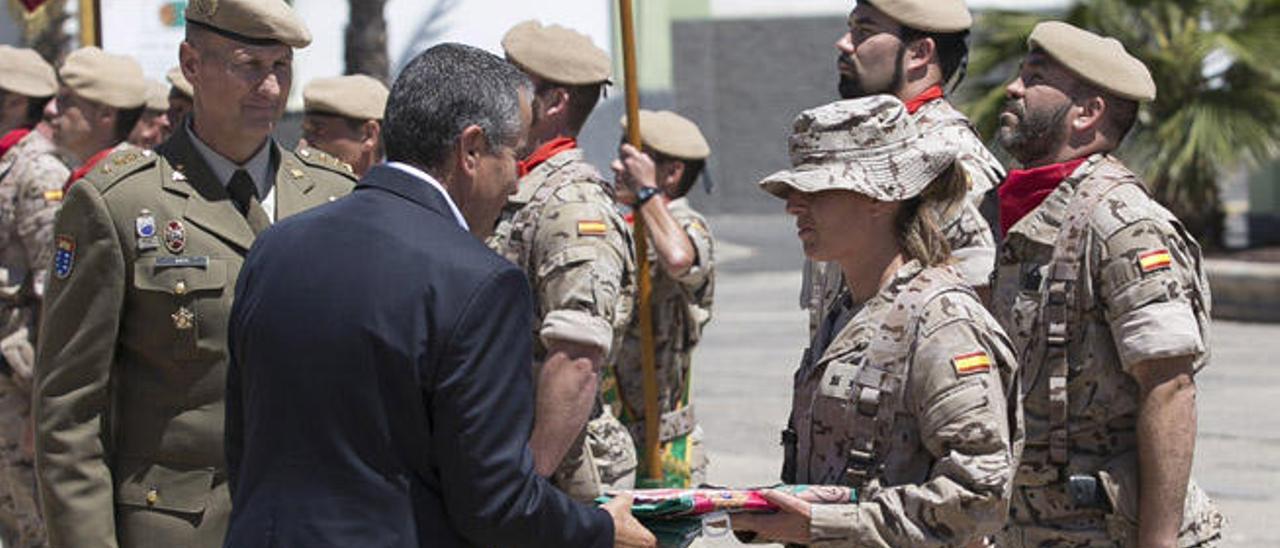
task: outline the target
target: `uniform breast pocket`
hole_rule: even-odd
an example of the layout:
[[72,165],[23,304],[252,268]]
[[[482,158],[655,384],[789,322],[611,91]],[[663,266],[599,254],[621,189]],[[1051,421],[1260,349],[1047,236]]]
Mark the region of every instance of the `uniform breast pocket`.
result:
[[171,357],[177,360],[197,360],[203,352],[218,352],[225,348],[226,325],[231,297],[228,292],[228,265],[225,261],[199,257],[186,257],[183,262],[172,264],[165,258],[153,258],[139,259],[134,266],[134,287],[136,291],[139,314],[132,315],[148,325],[137,326],[143,335],[144,345],[155,349],[172,348]]

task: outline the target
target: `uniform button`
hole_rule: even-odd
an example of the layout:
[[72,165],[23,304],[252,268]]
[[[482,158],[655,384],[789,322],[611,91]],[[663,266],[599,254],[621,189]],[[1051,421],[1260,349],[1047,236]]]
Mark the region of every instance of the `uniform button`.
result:
[[158,503],[159,495],[157,489],[152,488],[147,491],[145,499],[148,506],[153,506]]
[[187,284],[182,280],[180,280],[175,283],[174,288],[174,293],[177,295],[185,295],[188,290]]

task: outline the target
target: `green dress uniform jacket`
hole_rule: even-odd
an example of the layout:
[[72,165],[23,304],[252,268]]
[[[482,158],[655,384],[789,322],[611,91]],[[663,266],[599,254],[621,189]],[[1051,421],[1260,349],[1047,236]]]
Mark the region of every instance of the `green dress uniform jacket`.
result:
[[[197,150],[188,131],[180,131],[155,151],[118,151],[71,188],[56,223],[54,268],[47,291],[37,357],[35,395],[37,470],[52,547],[221,547],[230,510],[223,451],[224,398],[227,362],[226,330],[237,274],[256,235]],[[288,152],[272,142],[277,220],[349,193],[353,177],[336,160],[315,151]]]

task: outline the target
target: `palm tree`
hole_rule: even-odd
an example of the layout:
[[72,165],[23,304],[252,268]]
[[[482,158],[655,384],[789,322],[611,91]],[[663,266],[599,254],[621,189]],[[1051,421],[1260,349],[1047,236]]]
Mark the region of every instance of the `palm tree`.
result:
[[[1119,40],[1149,67],[1158,86],[1158,99],[1143,108],[1135,128],[1120,151],[1132,166],[1141,166],[1155,197],[1169,208],[1203,241],[1211,245],[1220,243],[1222,214],[1217,178],[1243,165],[1254,166],[1275,157],[1280,149],[1280,31],[1280,0],[1081,0],[1057,18]],[[993,136],[1003,98],[1003,86],[1012,76],[1026,50],[1026,38],[1040,17],[1024,13],[992,12],[980,16],[970,68],[976,82],[965,91],[970,113],[984,135]]]
[[389,81],[389,61],[387,47],[387,32],[384,11],[386,0],[349,0],[349,19],[345,34],[345,74],[365,74],[381,80],[385,83]]

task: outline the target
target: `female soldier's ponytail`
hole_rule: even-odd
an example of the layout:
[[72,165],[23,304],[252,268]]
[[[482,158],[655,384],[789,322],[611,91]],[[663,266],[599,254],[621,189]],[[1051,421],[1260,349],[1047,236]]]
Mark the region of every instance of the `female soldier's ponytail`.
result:
[[948,263],[952,251],[949,243],[942,231],[941,214],[951,208],[964,205],[960,202],[966,199],[967,181],[962,170],[953,164],[933,181],[920,195],[903,203],[895,217],[895,231],[900,247],[907,258],[917,260],[927,268]]

